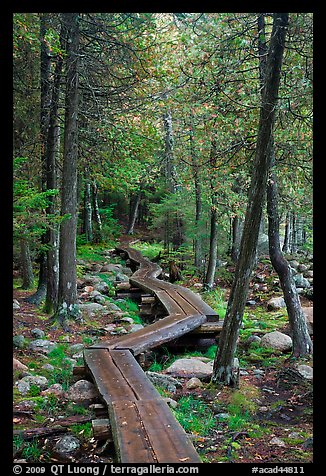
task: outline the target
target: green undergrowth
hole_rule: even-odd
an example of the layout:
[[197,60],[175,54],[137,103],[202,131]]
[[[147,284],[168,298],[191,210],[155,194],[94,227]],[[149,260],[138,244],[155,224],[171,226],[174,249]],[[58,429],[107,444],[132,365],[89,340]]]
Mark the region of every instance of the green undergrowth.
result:
[[205,436],[214,428],[215,424],[214,415],[209,406],[201,400],[191,396],[183,396],[178,401],[178,406],[172,410],[176,418],[183,427],[185,431],[196,435]]
[[154,242],[155,243],[151,243],[140,241],[139,242],[132,244],[132,248],[134,248],[140,251],[143,255],[144,256],[151,260],[156,257],[161,253],[162,256],[162,254],[164,249],[162,244]]

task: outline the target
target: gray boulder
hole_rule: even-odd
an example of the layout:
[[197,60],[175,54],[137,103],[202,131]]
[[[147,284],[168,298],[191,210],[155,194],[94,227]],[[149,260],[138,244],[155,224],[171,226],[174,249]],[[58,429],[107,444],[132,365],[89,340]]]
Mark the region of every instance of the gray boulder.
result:
[[44,338],[45,334],[44,331],[38,328],[35,328],[31,330],[31,333],[33,337],[37,339],[41,339]]
[[25,345],[25,337],[22,335],[17,335],[13,337],[13,343],[14,347],[22,349]]
[[308,380],[313,380],[313,369],[311,366],[305,365],[301,364],[303,365],[298,365],[296,369],[300,374],[302,377]]
[[308,280],[309,279],[304,278],[302,273],[299,273],[293,277],[294,281],[297,288],[310,288],[310,284]]
[[98,291],[102,294],[108,295],[110,289],[107,283],[103,281],[102,281],[99,283],[94,285],[94,289]]
[[71,386],[67,392],[67,398],[70,400],[83,406],[87,406],[91,404],[96,402],[98,398],[98,394],[95,385],[90,382],[86,380],[81,379]]
[[29,349],[35,352],[41,352],[46,354],[50,352],[56,347],[56,343],[48,340],[38,339],[31,341],[29,345]]
[[46,389],[48,385],[48,381],[46,377],[40,376],[34,376],[28,375],[16,382],[16,386],[18,390],[22,395],[26,395],[30,390],[31,385],[34,385],[38,387],[42,390]]
[[182,388],[182,384],[176,379],[168,375],[163,374],[156,372],[147,371],[146,374],[149,379],[153,384],[164,388],[170,392],[172,393],[176,393],[177,389],[178,388]]
[[208,363],[203,362],[196,358],[181,358],[172,363],[165,371],[166,373],[174,376],[185,377],[210,378],[212,374],[212,366]]
[[287,306],[283,297],[284,296],[281,296],[279,297],[271,298],[267,303],[267,309],[270,310],[278,310]]
[[58,453],[65,455],[70,455],[74,454],[79,451],[81,445],[79,439],[74,436],[70,435],[66,435],[62,437],[55,443],[54,450]]
[[107,312],[107,311],[106,307],[98,303],[81,303],[83,304],[79,304],[80,311],[83,313],[84,312],[89,316],[93,316],[98,313],[102,313]]
[[262,336],[261,341],[261,346],[266,347],[270,347],[276,350],[282,351],[283,352],[292,350],[292,340],[289,336],[278,331],[273,331]]

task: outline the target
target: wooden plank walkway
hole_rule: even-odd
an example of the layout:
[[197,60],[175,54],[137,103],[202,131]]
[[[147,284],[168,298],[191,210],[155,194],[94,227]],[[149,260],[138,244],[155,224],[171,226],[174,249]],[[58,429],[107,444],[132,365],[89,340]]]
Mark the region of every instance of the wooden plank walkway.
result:
[[218,315],[196,294],[186,288],[156,279],[162,272],[160,267],[146,258],[138,251],[121,245],[117,251],[129,258],[131,266],[135,271],[129,281],[132,286],[152,295],[164,307],[167,316],[129,335],[125,335],[112,342],[102,342],[91,346],[84,350],[85,365],[98,390],[102,400],[107,406],[112,429],[112,433],[118,461],[124,463],[201,463],[200,458],[187,434],[174,417],[168,406],[145,374],[135,358],[140,353],[176,339],[181,336],[206,327],[208,317],[218,319]]

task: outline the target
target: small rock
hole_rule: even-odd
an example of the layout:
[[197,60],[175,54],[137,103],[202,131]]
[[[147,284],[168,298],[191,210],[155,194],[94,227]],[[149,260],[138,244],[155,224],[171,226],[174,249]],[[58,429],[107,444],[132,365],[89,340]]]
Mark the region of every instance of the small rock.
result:
[[308,271],[308,266],[307,266],[304,264],[299,264],[298,269],[297,267],[298,272],[303,273],[307,271]]
[[48,371],[51,372],[56,368],[54,366],[48,363],[47,363],[42,366],[42,370],[43,369]]
[[101,282],[95,285],[95,290],[99,291],[102,294],[108,295],[110,289],[107,283],[103,281],[101,281]]
[[56,383],[56,384],[51,385],[48,389],[43,390],[41,393],[42,396],[46,396],[47,395],[52,394],[58,397],[59,398],[63,396],[65,392],[64,391],[61,384]]
[[278,310],[287,306],[286,305],[284,298],[281,296],[279,297],[270,299],[267,303],[267,309],[270,310]]
[[308,380],[313,380],[313,369],[311,366],[305,365],[298,365],[296,368],[298,372],[299,372],[301,376]]
[[24,347],[25,343],[25,337],[22,335],[17,335],[13,337],[13,343],[14,347],[22,349]]
[[28,367],[24,364],[22,363],[18,360],[14,358],[13,359],[13,370],[17,370],[24,371],[28,370]]
[[86,380],[81,379],[74,384],[70,387],[67,393],[67,398],[79,404],[87,406],[92,403],[95,403],[98,398],[98,394],[95,385],[90,382]]
[[45,335],[44,331],[38,328],[35,328],[31,330],[31,332],[32,336],[36,338],[37,339],[42,339]]
[[173,375],[173,376],[188,377],[206,378],[211,377],[212,373],[212,366],[206,363],[205,363],[198,359],[194,358],[181,358],[172,363],[166,370],[166,373]]
[[193,389],[201,387],[203,387],[203,385],[201,381],[196,377],[192,377],[194,378],[189,379],[186,384],[186,388],[189,389]]
[[77,452],[80,448],[80,441],[75,437],[71,435],[65,435],[59,439],[55,445],[54,449],[59,453],[64,454],[73,454]]
[[310,285],[309,281],[305,278],[304,278],[302,273],[298,273],[300,274],[295,275],[293,279],[297,288],[310,288],[311,285]]
[[261,376],[265,374],[264,370],[258,369],[254,369],[253,372],[254,375],[257,375]]
[[203,284],[201,283],[195,283],[194,282],[193,287],[198,288],[203,288]]
[[282,351],[283,352],[292,350],[292,340],[289,336],[278,331],[274,331],[264,335],[261,339],[261,346],[266,347],[270,347],[276,350]]
[[134,320],[130,317],[122,317],[120,320],[123,322],[128,322],[126,323],[133,324],[134,322]]
[[275,445],[281,447],[285,447],[286,445],[284,441],[279,438],[275,437],[273,439],[272,437],[272,441],[271,439],[269,443],[271,445]]
[[46,354],[52,351],[56,346],[57,345],[53,342],[48,340],[37,339],[35,340],[30,342],[29,347],[30,350],[37,352],[42,352]]
[[310,438],[307,438],[303,444],[303,448],[306,449],[312,448],[313,446],[313,437],[308,437]]
[[175,400],[169,397],[164,397],[163,400],[172,408],[176,408],[178,406],[178,402]]
[[30,390],[30,386],[32,385],[36,385],[37,386],[41,389],[45,389],[46,388],[48,384],[48,380],[44,377],[40,376],[26,376],[16,382],[16,386],[18,390],[22,395],[26,395]]
[[168,375],[162,374],[155,372],[147,371],[145,372],[150,381],[155,385],[161,386],[167,390],[172,393],[176,393],[177,389],[178,388],[182,388],[182,384],[176,379]]
[[18,300],[14,299],[13,302],[13,308],[14,312],[15,310],[19,310],[20,308],[20,306]]
[[256,301],[254,300],[248,300],[246,303],[247,306],[252,306],[256,305]]
[[251,335],[247,338],[246,343],[247,345],[251,345],[253,343],[259,343],[261,342],[261,338],[259,336],[253,335]]
[[230,414],[226,413],[221,412],[223,413],[218,413],[216,414],[216,418],[221,421],[225,421],[229,419],[230,418]]
[[105,304],[106,300],[105,296],[102,295],[102,294],[98,294],[100,295],[97,295],[93,298],[94,302],[101,304]]
[[129,329],[129,331],[130,333],[135,332],[143,328],[144,326],[141,324],[132,324]]
[[116,277],[116,281],[119,282],[129,282],[129,278],[128,276],[124,274],[119,272],[120,273],[117,273]]
[[265,413],[269,411],[269,408],[266,406],[261,406],[260,408],[259,406],[259,411]]
[[84,344],[80,343],[76,343],[78,344],[74,344],[70,346],[70,352],[73,353],[78,353],[78,352],[83,350],[84,348]]

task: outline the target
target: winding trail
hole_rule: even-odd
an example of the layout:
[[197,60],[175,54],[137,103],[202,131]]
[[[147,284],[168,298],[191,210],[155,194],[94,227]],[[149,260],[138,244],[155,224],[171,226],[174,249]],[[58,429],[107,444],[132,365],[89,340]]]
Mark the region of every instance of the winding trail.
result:
[[123,336],[112,342],[101,342],[84,350],[84,359],[86,368],[98,389],[101,398],[107,406],[117,458],[120,463],[201,463],[200,458],[187,434],[175,418],[167,404],[147,377],[135,358],[145,351],[173,340],[192,331],[206,323],[208,318],[218,319],[217,313],[201,299],[199,295],[181,286],[162,281],[158,278],[163,271],[160,267],[146,258],[138,251],[123,244],[116,248],[117,253],[129,259],[131,269],[135,271],[129,280],[131,285],[154,298],[164,309],[167,316],[131,334]]

